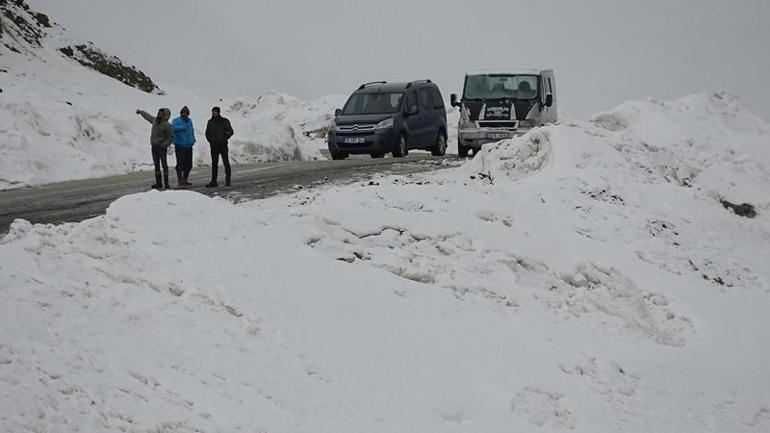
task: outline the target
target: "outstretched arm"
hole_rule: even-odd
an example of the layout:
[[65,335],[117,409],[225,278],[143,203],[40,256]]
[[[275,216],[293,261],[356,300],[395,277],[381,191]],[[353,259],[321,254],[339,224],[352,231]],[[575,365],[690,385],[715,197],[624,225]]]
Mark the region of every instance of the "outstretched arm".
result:
[[145,111],[137,109],[136,113],[140,115],[146,120],[150,123],[152,123],[155,121],[155,117],[154,117]]

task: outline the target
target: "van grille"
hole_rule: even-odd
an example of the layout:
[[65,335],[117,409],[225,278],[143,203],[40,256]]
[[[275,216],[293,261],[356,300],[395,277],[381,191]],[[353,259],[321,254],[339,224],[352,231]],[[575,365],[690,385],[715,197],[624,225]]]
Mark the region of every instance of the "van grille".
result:
[[349,133],[366,132],[375,130],[375,125],[371,124],[365,124],[361,125],[357,124],[351,125],[341,125],[337,126],[337,132],[344,133]]

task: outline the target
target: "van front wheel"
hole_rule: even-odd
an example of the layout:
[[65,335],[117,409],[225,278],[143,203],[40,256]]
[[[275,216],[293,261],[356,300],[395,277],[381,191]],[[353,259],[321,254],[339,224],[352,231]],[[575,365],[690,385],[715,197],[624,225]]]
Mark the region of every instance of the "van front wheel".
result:
[[459,139],[458,142],[458,156],[462,158],[464,158],[468,157],[470,148],[466,146],[463,145]]
[[399,158],[404,157],[408,155],[408,147],[406,135],[402,133],[399,136],[398,140],[394,149],[392,152],[393,157]]

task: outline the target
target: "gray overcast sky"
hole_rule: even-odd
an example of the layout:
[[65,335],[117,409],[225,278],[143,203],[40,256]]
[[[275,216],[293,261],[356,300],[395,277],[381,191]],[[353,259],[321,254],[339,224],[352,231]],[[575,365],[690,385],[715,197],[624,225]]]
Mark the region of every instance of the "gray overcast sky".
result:
[[76,33],[145,70],[161,84],[185,87],[210,98],[253,95],[272,89],[305,98],[349,92],[361,82],[379,79],[404,80],[428,77],[437,82],[448,99],[449,92],[460,92],[465,69],[520,67],[550,67],[556,70],[561,110],[581,117],[610,108],[624,100],[650,97],[669,99],[696,92],[726,90],[737,93],[754,112],[770,120],[770,0],[572,0],[550,1],[481,0],[361,1],[329,0],[29,0],[30,4]]

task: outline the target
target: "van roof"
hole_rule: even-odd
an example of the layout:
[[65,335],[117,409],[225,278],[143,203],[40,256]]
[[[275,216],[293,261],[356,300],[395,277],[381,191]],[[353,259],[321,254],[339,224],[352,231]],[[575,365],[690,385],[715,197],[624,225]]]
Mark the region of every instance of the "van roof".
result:
[[482,75],[541,75],[547,72],[552,72],[552,69],[541,69],[537,68],[529,69],[513,68],[502,70],[504,69],[475,70],[467,72],[465,76]]
[[396,82],[392,83],[384,82],[363,83],[355,92],[362,93],[391,92],[401,92],[411,87],[434,86],[431,80],[426,79],[424,80],[418,80],[410,82]]

